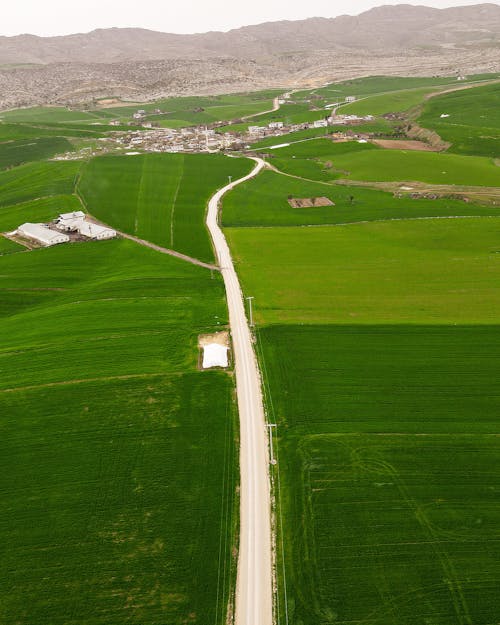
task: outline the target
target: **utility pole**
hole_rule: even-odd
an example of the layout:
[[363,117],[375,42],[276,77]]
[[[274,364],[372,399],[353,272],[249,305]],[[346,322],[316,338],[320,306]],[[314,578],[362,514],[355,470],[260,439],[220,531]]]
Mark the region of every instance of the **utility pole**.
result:
[[276,428],[278,424],[267,424],[267,428],[269,429],[270,451],[270,463],[275,466],[276,462],[273,452],[273,437],[272,428]]
[[250,327],[254,327],[253,318],[252,302],[254,299],[253,295],[248,297],[246,297],[246,299],[249,303],[249,313]]

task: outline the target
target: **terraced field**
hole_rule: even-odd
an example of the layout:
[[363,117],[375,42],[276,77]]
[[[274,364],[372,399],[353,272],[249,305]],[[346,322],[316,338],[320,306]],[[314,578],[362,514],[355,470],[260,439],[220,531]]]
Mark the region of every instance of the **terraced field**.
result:
[[213,251],[204,222],[208,198],[219,188],[225,185],[230,175],[235,179],[249,173],[252,167],[252,161],[245,159],[232,159],[218,155],[203,155],[149,154],[141,156],[103,157],[92,160],[84,169],[78,187],[79,192],[89,212],[100,219],[128,233],[208,262],[213,261]]

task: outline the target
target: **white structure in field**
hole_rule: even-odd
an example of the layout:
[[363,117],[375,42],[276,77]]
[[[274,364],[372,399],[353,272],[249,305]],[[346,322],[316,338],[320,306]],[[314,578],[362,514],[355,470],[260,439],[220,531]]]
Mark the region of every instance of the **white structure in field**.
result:
[[77,230],[80,223],[85,220],[85,213],[82,211],[75,211],[70,213],[60,214],[60,215],[56,222],[57,229],[67,232],[73,232]]
[[316,128],[320,128],[329,126],[328,125],[328,121],[325,119],[322,119],[314,121],[313,127]]
[[355,102],[356,100],[356,96],[348,96],[345,98],[345,102],[350,103]]
[[94,240],[101,240],[110,239],[116,237],[117,233],[116,231],[110,228],[93,223],[86,220],[86,214],[82,211],[74,211],[76,212],[61,214],[56,223],[56,227],[60,230],[67,232],[77,232],[81,235]]
[[229,348],[227,346],[216,343],[211,343],[204,346],[204,350],[202,367],[205,369],[217,367],[228,368],[228,352]]
[[52,230],[43,224],[25,223],[20,226],[17,230],[18,234],[24,237],[35,241],[46,247],[69,242],[70,238],[65,234]]
[[272,122],[268,124],[269,129],[280,129],[284,127],[284,122],[280,121],[275,121],[277,122]]
[[81,235],[94,240],[103,240],[110,239],[116,237],[117,233],[115,230],[90,222],[83,220],[78,226],[77,230]]

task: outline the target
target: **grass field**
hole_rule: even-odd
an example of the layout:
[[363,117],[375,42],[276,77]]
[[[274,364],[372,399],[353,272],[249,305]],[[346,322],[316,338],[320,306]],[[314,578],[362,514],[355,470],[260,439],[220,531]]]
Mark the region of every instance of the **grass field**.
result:
[[2,333],[0,340],[1,377],[0,404],[2,441],[0,490],[5,512],[0,522],[3,550],[0,618],[1,622],[44,625],[136,623],[223,624],[233,573],[231,552],[234,538],[236,472],[233,383],[225,373],[197,371],[197,335],[224,325],[227,317],[222,280],[208,271],[122,240],[90,244],[76,244],[1,257]]
[[72,145],[67,139],[59,137],[45,137],[43,138],[16,141],[0,143],[0,169],[4,169],[12,167],[32,161],[44,160],[56,155],[72,150]]
[[106,157],[94,159],[85,167],[78,189],[89,212],[103,221],[128,233],[203,260],[213,261],[213,252],[210,239],[204,223],[204,217],[209,198],[217,189],[227,184],[229,174],[236,179],[250,172],[253,162],[246,159],[231,159],[218,155],[166,155],[151,154],[142,156]]
[[[0,112],[0,120],[10,123],[25,122],[25,123],[86,125],[107,124],[111,120],[118,120],[124,123],[132,120],[133,114],[139,110],[145,110],[147,120],[159,122],[162,126],[179,127],[236,119],[246,115],[250,115],[271,109],[273,100],[280,92],[279,90],[265,90],[265,91],[215,96],[169,98],[148,103],[123,105],[109,108],[99,107],[88,110],[76,110],[63,107],[34,107]],[[161,115],[154,113],[158,109],[162,111]]]
[[396,625],[472,623],[482,625],[494,623],[499,607],[496,582],[499,572],[498,524],[500,511],[495,494],[499,477],[496,459],[499,452],[497,413],[499,394],[490,387],[498,375],[500,332],[499,326],[291,326],[272,326],[258,331],[274,406],[273,417],[280,433],[278,449],[281,481],[289,622],[298,625],[365,623],[372,625]]
[[76,161],[70,162],[59,161],[57,162],[42,162],[23,165],[0,173],[0,207],[16,204],[47,196],[73,194],[76,178],[82,163]]
[[434,92],[437,88],[429,87],[403,90],[397,92],[384,94],[368,97],[342,107],[339,112],[343,114],[353,114],[362,116],[367,115],[381,115],[389,113],[404,112],[421,104],[426,96]]
[[374,149],[372,144],[359,144],[355,142],[334,144],[323,139],[319,139],[274,150],[271,162],[280,170],[309,179],[322,180],[348,179],[375,182],[405,181],[410,182],[418,181],[431,184],[485,186],[495,187],[500,185],[500,169],[493,159],[485,157],[478,157],[428,152]]
[[[429,99],[419,120],[420,124],[435,131],[444,139],[452,144],[450,151],[462,154],[475,154],[493,157],[499,157],[500,123],[500,84],[462,90]],[[450,116],[442,118],[441,114]]]
[[370,323],[391,324],[395,318],[401,323],[496,323],[500,304],[500,294],[495,285],[500,277],[500,260],[498,240],[500,232],[500,221],[494,218],[464,218],[455,219],[379,222],[332,227],[296,228],[230,228],[226,230],[235,256],[245,292],[254,295],[256,319],[261,323]]
[[278,424],[274,445],[278,463],[273,475],[279,482],[277,515],[283,525],[279,535],[278,560],[280,619],[285,619],[284,586],[286,582],[288,622],[294,625],[347,625],[356,621],[368,625],[492,625],[500,608],[496,589],[500,551],[497,528],[500,510],[495,494],[499,475],[495,459],[499,453],[497,411],[500,396],[493,382],[499,375],[500,342],[498,284],[500,273],[498,250],[499,220],[474,218],[386,222],[310,228],[226,228],[246,296],[253,294],[259,353],[268,399],[269,419]]
[[[500,217],[500,208],[493,206],[483,206],[452,199],[426,200],[427,199],[396,198],[390,193],[359,187],[351,187],[340,185],[328,185],[299,180],[271,171],[264,171],[257,177],[237,187],[224,198],[222,220],[224,226],[298,226],[351,223],[365,221],[430,217],[487,215]],[[300,198],[310,198],[327,197],[334,202],[335,206],[302,208],[292,208],[288,201],[289,196]]]

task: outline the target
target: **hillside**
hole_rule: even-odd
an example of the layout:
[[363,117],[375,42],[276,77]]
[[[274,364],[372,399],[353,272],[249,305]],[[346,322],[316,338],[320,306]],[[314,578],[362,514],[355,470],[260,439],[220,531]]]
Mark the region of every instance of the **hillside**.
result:
[[44,38],[31,35],[0,37],[0,105],[4,108],[37,103],[70,103],[86,101],[109,94],[136,99],[195,93],[218,93],[264,87],[280,82],[284,86],[317,84],[329,80],[378,73],[427,75],[431,73],[476,72],[497,71],[500,65],[500,5],[482,4],[443,10],[405,5],[379,7],[356,16],[346,16],[268,23],[222,32],[187,35],[168,34],[141,29],[103,29],[84,34]]

